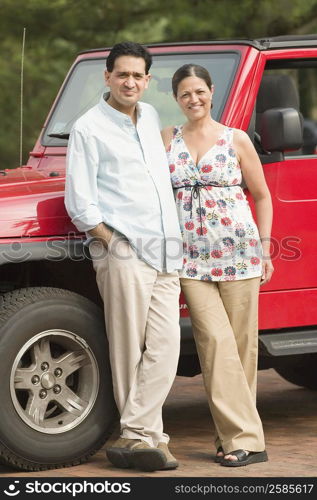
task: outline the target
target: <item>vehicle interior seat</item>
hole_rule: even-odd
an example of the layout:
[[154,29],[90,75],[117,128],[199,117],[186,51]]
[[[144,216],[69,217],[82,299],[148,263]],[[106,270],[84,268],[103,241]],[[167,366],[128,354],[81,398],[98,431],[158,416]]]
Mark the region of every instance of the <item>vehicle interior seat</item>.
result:
[[[266,110],[274,108],[295,108],[299,113],[303,123],[303,118],[300,112],[300,103],[299,94],[295,82],[291,76],[286,74],[276,74],[265,74],[262,79],[259,90],[256,103],[255,122],[255,141],[259,154],[266,152],[259,147],[261,132],[261,116]],[[292,155],[301,154],[301,149],[291,152]]]

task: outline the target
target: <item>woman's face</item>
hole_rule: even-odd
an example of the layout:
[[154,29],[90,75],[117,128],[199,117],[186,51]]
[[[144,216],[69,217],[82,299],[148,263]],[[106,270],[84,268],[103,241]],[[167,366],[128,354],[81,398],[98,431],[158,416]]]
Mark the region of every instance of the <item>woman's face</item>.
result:
[[212,96],[213,92],[213,85],[210,91],[205,81],[197,76],[191,76],[183,79],[178,86],[176,100],[188,120],[195,120],[200,119],[210,114]]

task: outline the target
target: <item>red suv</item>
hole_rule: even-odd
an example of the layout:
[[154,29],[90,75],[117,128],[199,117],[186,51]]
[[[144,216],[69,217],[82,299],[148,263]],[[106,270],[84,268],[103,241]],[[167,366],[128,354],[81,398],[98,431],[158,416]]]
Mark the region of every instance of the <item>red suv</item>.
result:
[[[95,276],[88,251],[83,245],[84,238],[70,222],[64,207],[65,157],[70,129],[75,120],[97,102],[104,88],[103,73],[108,49],[97,49],[80,53],[71,68],[52,108],[26,165],[13,170],[0,171],[1,220],[0,229],[0,355],[0,451],[3,462],[25,470],[37,470],[81,463],[102,446],[111,432],[117,415],[113,399],[109,364],[105,362],[106,341],[101,301],[96,287]],[[317,95],[317,37],[309,36],[241,41],[224,41],[157,45],[150,47],[154,61],[152,71],[153,79],[144,99],[157,107],[163,126],[183,122],[171,92],[171,75],[184,63],[192,62],[205,66],[211,73],[215,86],[213,117],[226,125],[246,130],[256,146],[273,199],[274,219],[271,248],[275,272],[271,281],[260,290],[260,346],[259,369],[273,367],[290,382],[317,389],[317,373],[315,369],[317,358],[317,155]],[[178,374],[193,376],[200,371],[186,305],[181,296],[182,346]]]

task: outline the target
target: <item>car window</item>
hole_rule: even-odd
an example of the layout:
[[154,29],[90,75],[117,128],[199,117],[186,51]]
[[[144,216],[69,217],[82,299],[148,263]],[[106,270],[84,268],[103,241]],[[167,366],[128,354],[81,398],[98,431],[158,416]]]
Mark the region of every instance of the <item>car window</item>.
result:
[[282,74],[289,80],[291,80],[297,95],[297,106],[290,104],[290,107],[295,107],[299,112],[301,117],[303,128],[303,146],[298,150],[285,152],[286,157],[313,155],[317,155],[317,95],[316,91],[317,83],[317,63],[316,59],[294,59],[290,60],[277,60],[269,61],[265,69],[264,77],[275,78]]
[[[235,52],[218,52],[205,54],[197,53],[170,55],[153,55],[153,64],[151,69],[152,79],[148,89],[144,94],[142,100],[155,106],[161,119],[162,127],[182,123],[184,119],[172,95],[171,80],[173,74],[182,64],[193,63],[205,66],[210,73],[215,87],[213,101],[214,105],[212,112],[214,119],[220,119],[234,76],[239,60],[239,54]],[[57,146],[66,145],[67,141],[62,137],[50,137],[50,134],[68,134],[74,122],[84,113],[98,102],[102,94],[107,91],[104,82],[103,74],[105,67],[105,59],[92,59],[80,61],[74,68],[58,100],[42,137],[42,144],[48,146]]]

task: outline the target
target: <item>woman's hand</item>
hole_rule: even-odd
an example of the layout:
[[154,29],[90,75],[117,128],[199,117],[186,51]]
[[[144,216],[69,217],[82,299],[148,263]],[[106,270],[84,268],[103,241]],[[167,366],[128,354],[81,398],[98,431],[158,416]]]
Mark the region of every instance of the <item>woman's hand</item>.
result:
[[265,256],[263,257],[262,266],[262,273],[260,285],[261,286],[269,282],[271,278],[274,271],[274,268],[270,257],[269,256]]

